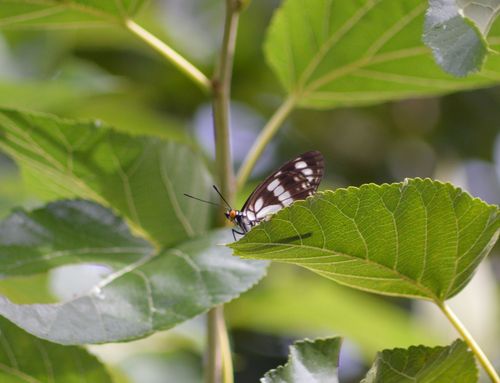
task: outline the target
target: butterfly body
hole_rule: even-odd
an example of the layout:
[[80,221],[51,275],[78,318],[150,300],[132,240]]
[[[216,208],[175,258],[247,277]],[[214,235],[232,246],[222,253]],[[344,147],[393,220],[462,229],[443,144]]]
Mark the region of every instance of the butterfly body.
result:
[[227,219],[234,223],[239,227],[242,229],[243,233],[239,234],[243,234],[249,231],[255,224],[256,223],[249,220],[249,219],[244,212],[243,212],[239,210],[231,209],[226,211],[225,215]]
[[230,209],[225,212],[226,218],[235,223],[241,230],[241,232],[233,229],[233,235],[236,233],[243,235],[249,231],[254,226],[267,219],[273,214],[297,200],[303,200],[315,193],[321,181],[324,171],[324,160],[322,154],[317,151],[311,151],[302,154],[284,164],[278,169],[264,180],[250,195],[241,210]]

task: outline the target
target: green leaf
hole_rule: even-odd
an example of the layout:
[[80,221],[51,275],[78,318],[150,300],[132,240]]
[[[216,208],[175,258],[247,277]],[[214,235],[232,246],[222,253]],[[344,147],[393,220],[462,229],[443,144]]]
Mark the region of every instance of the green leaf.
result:
[[[254,331],[283,335],[289,337],[303,337],[305,333],[314,336],[324,336],[334,333],[341,334],[357,344],[366,361],[370,362],[377,351],[390,347],[405,347],[420,343],[435,345],[444,340],[437,335],[433,335],[428,326],[418,325],[409,312],[373,294],[368,294],[341,286],[330,281],[292,266],[274,263],[270,269],[266,278],[255,288],[225,306],[226,319],[231,327],[250,329]],[[258,313],[258,315],[248,315],[248,313]]]
[[150,135],[182,143],[188,143],[191,141],[188,135],[188,129],[175,119],[156,112],[140,102],[131,100],[128,96],[111,95],[89,98],[80,101],[77,107],[65,112],[78,119],[85,118],[97,118],[110,124],[121,132],[133,135]]
[[63,1],[57,0],[31,1],[33,0],[9,0],[0,2],[0,28],[10,28],[14,27],[19,28],[72,28],[106,26],[112,23],[117,23],[136,14],[146,0],[67,0]]
[[62,81],[30,81],[26,80],[10,81],[2,80],[0,83],[0,104],[2,107],[15,108],[27,108],[42,111],[52,111],[58,108],[76,106],[83,99],[96,97],[98,94],[102,94],[103,90],[96,89],[92,84],[77,86],[76,84],[66,83]]
[[[374,103],[397,99],[445,93],[458,90],[490,85],[500,80],[500,57],[491,57],[482,74],[462,79],[455,78],[445,73],[435,64],[431,53],[421,40],[421,35],[426,3],[420,0],[360,0],[356,1],[328,0],[309,1],[306,8],[302,0],[285,0],[281,8],[276,12],[268,32],[265,47],[267,60],[287,91],[300,107],[323,108]],[[491,38],[496,38],[493,32]]]
[[320,193],[304,201],[299,201],[280,211],[269,220],[257,226],[236,243],[229,244],[242,257],[273,260],[300,265],[339,283],[364,290],[390,295],[420,298],[441,302],[458,293],[469,281],[478,265],[488,253],[496,241],[500,230],[500,216],[498,207],[489,205],[450,185],[431,180],[413,179],[401,183],[378,185],[371,184]]
[[15,168],[9,164],[4,164],[0,163],[0,219],[7,215],[12,207],[26,203],[28,199],[22,180]]
[[15,276],[7,278],[3,275],[0,279],[0,296],[3,295],[8,296],[14,303],[54,303],[56,300],[53,295],[50,287],[50,276],[47,274],[32,274],[34,275],[20,276]]
[[56,197],[77,197],[93,200],[111,207],[127,218],[133,229],[160,245],[168,246],[196,236],[205,231],[209,226],[211,206],[185,197],[184,193],[194,194],[205,199],[210,199],[210,176],[201,158],[188,147],[172,141],[164,141],[150,137],[134,137],[119,133],[98,121],[90,122],[77,122],[44,115],[0,109],[0,149],[4,150],[40,180],[39,184],[48,189]]
[[430,0],[426,15],[423,39],[426,45],[432,49],[436,62],[447,72],[456,76],[464,76],[480,70],[484,62],[489,49],[486,37],[500,9],[500,0],[463,1],[449,0]]
[[4,277],[40,273],[65,264],[86,263],[100,264],[110,268],[110,273],[90,290],[68,301],[52,304],[15,304],[4,297],[0,297],[0,314],[34,335],[57,343],[68,344],[96,343],[126,340],[145,336],[161,329],[167,329],[234,298],[254,285],[265,273],[266,263],[242,260],[232,256],[230,250],[221,245],[232,238],[228,230],[217,231],[169,249],[156,250],[144,240],[131,236],[124,223],[107,209],[88,201],[62,201],[53,203],[29,213],[17,211],[0,224],[0,274]]
[[268,371],[261,380],[262,383],[322,383],[329,382],[333,383],[338,382],[337,369],[338,371],[338,361],[342,339],[338,337],[335,338],[300,341],[291,346],[288,361],[284,366],[281,366],[274,370]]
[[80,347],[57,345],[31,336],[3,318],[0,318],[0,333],[2,340],[2,347],[0,353],[0,380],[4,383],[34,382],[73,383],[85,382],[100,383],[112,382],[104,366],[92,355]]
[[462,340],[457,340],[449,346],[432,348],[423,346],[414,346],[407,349],[401,349],[385,350],[379,353],[372,367],[365,378],[361,383],[431,383],[435,382],[446,383],[474,383],[478,381],[478,371],[475,362],[474,357],[468,349],[466,344]]

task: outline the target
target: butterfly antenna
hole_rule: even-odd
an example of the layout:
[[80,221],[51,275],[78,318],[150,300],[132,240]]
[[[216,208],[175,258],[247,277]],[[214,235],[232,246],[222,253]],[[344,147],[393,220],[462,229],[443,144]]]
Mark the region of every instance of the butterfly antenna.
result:
[[185,196],[199,201],[213,205],[220,207],[224,207],[223,205],[209,201],[198,198],[185,193],[184,194]]
[[221,193],[215,185],[213,185],[214,190],[218,193],[221,198],[229,209],[232,210],[232,207],[230,205],[225,199]]

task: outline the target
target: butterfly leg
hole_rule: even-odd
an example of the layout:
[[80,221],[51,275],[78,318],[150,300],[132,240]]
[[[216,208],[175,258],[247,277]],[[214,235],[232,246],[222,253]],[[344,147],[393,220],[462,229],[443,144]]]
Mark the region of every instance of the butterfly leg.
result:
[[232,229],[232,232],[234,240],[234,241],[238,240],[236,238],[236,234],[243,235],[246,233],[242,231],[243,232],[238,231],[234,229]]

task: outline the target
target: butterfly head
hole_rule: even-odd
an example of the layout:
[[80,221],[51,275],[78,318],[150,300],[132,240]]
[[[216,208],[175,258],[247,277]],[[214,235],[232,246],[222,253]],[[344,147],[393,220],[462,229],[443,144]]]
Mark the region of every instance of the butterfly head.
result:
[[232,209],[228,209],[225,213],[226,218],[232,222],[239,216],[241,215],[241,212],[237,211],[239,210]]

